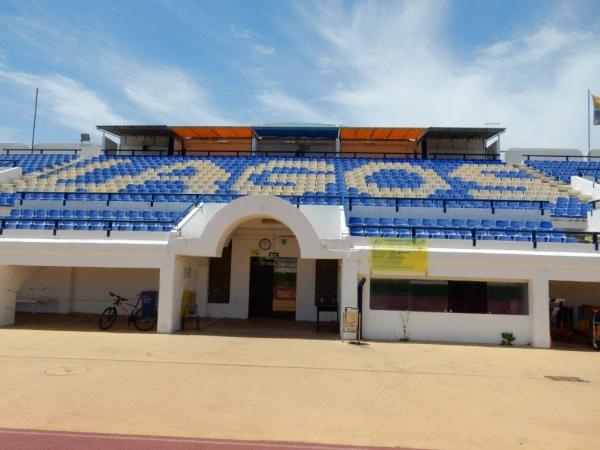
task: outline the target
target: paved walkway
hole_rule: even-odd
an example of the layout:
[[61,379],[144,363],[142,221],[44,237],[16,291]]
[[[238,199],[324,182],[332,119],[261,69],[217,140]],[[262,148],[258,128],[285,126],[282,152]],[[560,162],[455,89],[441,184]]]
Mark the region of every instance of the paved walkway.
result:
[[[597,448],[600,441],[600,352],[412,343],[375,343],[359,347],[335,340],[233,337],[202,335],[172,335],[36,330],[0,328],[0,428],[254,441],[307,442],[328,444],[428,448],[557,448]],[[589,382],[552,381],[548,375],[581,377]]]

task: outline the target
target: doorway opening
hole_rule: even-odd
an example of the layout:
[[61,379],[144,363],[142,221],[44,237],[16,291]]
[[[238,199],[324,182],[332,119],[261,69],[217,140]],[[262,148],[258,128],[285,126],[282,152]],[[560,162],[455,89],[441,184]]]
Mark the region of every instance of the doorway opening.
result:
[[285,257],[258,257],[252,256],[250,262],[249,317],[271,317],[291,319],[295,319],[296,303],[297,258]]

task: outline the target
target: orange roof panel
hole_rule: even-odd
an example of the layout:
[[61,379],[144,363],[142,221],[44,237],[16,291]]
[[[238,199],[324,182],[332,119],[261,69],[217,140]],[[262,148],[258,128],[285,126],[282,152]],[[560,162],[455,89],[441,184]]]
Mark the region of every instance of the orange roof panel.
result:
[[418,140],[427,130],[427,128],[403,128],[381,127],[342,127],[340,133],[340,138],[343,140]]
[[173,132],[180,137],[185,138],[212,139],[252,139],[252,130],[250,127],[228,126],[183,126],[181,127],[169,127]]

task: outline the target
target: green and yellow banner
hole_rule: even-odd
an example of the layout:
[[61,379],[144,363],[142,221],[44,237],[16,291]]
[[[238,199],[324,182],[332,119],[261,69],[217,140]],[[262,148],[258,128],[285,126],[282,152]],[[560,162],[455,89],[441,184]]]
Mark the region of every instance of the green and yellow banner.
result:
[[428,252],[427,241],[420,239],[405,239],[371,238],[370,241],[371,252],[370,259],[372,273],[391,274],[409,273],[412,274],[427,274],[428,270]]

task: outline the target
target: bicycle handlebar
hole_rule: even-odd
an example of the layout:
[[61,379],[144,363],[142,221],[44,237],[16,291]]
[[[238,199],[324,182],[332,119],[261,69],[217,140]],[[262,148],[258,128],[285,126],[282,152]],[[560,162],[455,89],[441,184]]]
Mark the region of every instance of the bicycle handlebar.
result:
[[108,291],[110,296],[111,296],[119,300],[127,300],[126,298],[119,296],[121,295],[116,294],[111,291]]

